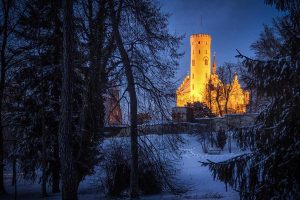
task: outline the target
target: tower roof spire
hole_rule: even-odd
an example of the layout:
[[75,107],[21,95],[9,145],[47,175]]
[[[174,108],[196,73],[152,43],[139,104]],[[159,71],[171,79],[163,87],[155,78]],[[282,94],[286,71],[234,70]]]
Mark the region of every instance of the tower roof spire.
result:
[[213,66],[211,67],[213,68],[212,71],[213,74],[216,74],[216,52],[214,52]]

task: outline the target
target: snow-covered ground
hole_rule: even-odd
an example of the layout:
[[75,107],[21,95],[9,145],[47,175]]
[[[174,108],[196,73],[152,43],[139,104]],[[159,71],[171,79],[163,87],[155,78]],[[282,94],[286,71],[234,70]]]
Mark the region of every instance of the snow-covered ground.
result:
[[[222,161],[242,153],[236,148],[232,148],[232,153],[228,153],[227,147],[222,151],[220,155],[212,155],[204,154],[200,144],[195,136],[185,134],[181,135],[185,139],[186,143],[181,146],[182,156],[176,167],[179,169],[177,176],[179,184],[182,185],[188,189],[188,191],[179,195],[174,195],[170,193],[164,193],[157,195],[142,196],[141,199],[149,200],[160,199],[172,200],[181,199],[191,200],[202,199],[217,199],[232,200],[239,199],[238,193],[228,187],[227,192],[224,183],[214,180],[208,168],[200,165],[199,161],[205,161],[208,159],[214,161]],[[88,176],[80,185],[78,195],[80,200],[101,199],[106,199],[102,191],[99,176],[96,174],[92,176]],[[41,199],[40,192],[40,186],[37,182],[33,183],[19,179],[17,187],[17,199]],[[8,171],[5,175],[6,185],[9,195],[0,198],[8,200],[13,199],[14,189],[11,185],[11,176]],[[56,194],[51,194],[45,199],[54,200],[60,199],[60,193]]]

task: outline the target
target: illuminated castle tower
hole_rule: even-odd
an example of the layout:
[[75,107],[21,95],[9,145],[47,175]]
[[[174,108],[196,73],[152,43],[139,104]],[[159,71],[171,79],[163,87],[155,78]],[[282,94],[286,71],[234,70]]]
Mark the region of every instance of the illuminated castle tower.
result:
[[[218,115],[226,114],[225,109],[227,113],[245,113],[247,104],[249,103],[249,93],[241,88],[239,83],[237,74],[233,77],[233,81],[229,84],[221,82],[218,76],[216,68],[217,68],[215,54],[213,64],[211,67],[211,36],[207,34],[193,34],[190,38],[191,53],[190,68],[190,75],[187,75],[176,91],[176,107],[185,107],[188,103],[201,102],[207,105],[212,111],[214,113]],[[225,90],[229,92],[229,97],[226,97],[224,92]],[[212,66],[212,72],[210,71]]]
[[193,102],[200,101],[201,103],[204,99],[205,92],[207,80],[210,78],[210,69],[211,63],[210,59],[211,45],[211,39],[210,35],[206,34],[193,34],[190,38],[191,53],[190,72],[191,72],[190,77],[190,100]]

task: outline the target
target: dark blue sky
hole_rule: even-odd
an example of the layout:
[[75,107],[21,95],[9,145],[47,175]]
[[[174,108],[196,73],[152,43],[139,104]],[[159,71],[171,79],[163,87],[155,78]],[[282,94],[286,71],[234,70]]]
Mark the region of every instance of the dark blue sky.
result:
[[169,28],[172,33],[185,34],[180,51],[184,51],[185,53],[184,57],[179,62],[177,78],[182,79],[185,74],[189,71],[190,61],[190,56],[189,35],[197,33],[206,33],[212,35],[212,54],[216,51],[217,66],[221,65],[225,62],[232,62],[236,64],[237,60],[235,57],[237,49],[248,56],[253,57],[254,53],[250,49],[251,44],[258,39],[259,35],[263,29],[263,24],[272,24],[272,18],[281,15],[275,8],[268,5],[265,5],[263,0],[160,0],[163,11],[171,14],[169,21]]

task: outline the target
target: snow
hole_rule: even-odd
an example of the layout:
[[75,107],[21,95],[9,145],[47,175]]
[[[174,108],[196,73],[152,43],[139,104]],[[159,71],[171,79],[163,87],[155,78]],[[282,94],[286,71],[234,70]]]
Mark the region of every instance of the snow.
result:
[[[203,167],[198,161],[205,161],[208,159],[217,162],[226,160],[242,153],[236,147],[232,149],[232,153],[228,153],[227,147],[222,151],[220,155],[214,155],[204,154],[200,144],[195,136],[186,134],[181,134],[185,141],[185,144],[181,146],[182,155],[176,167],[179,169],[177,176],[178,182],[189,190],[187,192],[177,195],[166,192],[156,195],[142,196],[141,199],[148,200],[160,199],[171,200],[181,199],[185,200],[202,199],[217,199],[232,200],[239,199],[239,196],[237,192],[228,187],[227,191],[224,183],[214,180],[208,167]],[[101,199],[106,199],[106,198],[100,185],[101,181],[101,172],[97,169],[95,174],[87,177],[79,186],[78,196],[80,200]],[[18,199],[21,200],[29,199],[34,200],[41,199],[40,192],[40,185],[37,180],[35,183],[25,181],[19,178],[17,183]],[[6,172],[5,177],[6,187],[10,195],[6,196],[0,198],[6,200],[13,199],[13,194],[14,188],[10,186],[11,180],[11,176],[10,172]],[[61,194],[59,193],[55,194],[49,193],[50,196],[44,199],[54,200],[61,199]],[[161,137],[156,135],[153,137]]]

